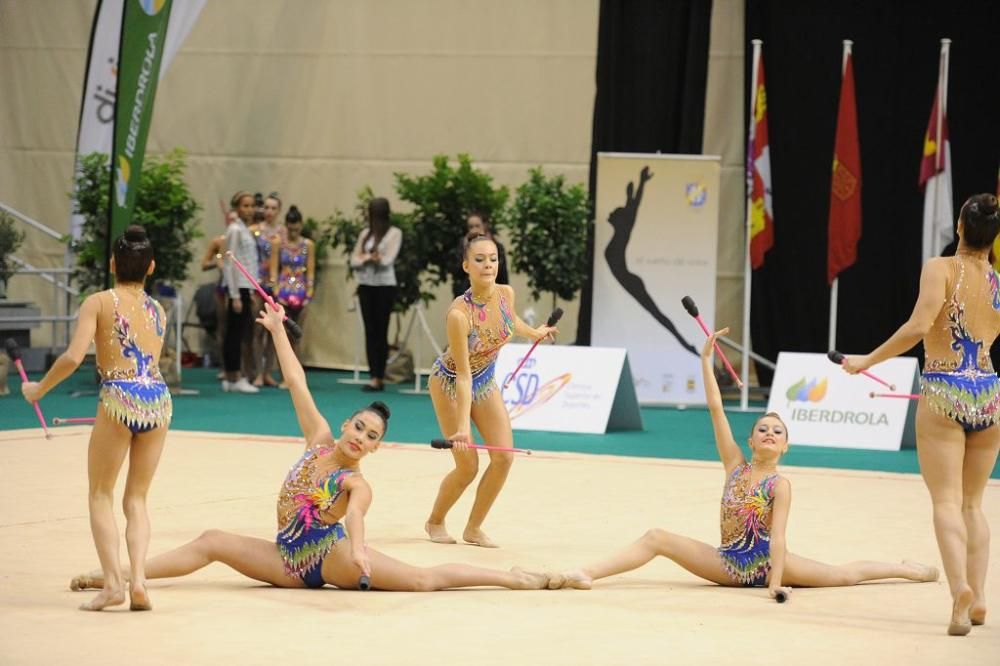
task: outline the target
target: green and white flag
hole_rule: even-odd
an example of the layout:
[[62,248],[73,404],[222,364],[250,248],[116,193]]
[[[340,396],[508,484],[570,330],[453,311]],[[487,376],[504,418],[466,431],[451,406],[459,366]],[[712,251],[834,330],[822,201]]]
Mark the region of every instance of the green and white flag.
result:
[[110,222],[107,257],[111,257],[111,245],[124,231],[130,223],[137,193],[159,75],[172,0],[125,0],[118,63],[117,91],[114,118],[111,173]]

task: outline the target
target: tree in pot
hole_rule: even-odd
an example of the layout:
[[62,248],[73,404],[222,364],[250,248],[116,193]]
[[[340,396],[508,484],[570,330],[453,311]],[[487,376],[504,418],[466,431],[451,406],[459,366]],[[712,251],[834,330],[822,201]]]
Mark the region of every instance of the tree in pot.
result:
[[[190,243],[203,235],[197,215],[201,207],[193,198],[184,179],[184,152],[178,149],[161,156],[150,157],[144,161],[131,222],[143,226],[153,247],[156,266],[150,280],[156,287],[154,294],[172,296],[188,276],[189,266],[194,257]],[[75,180],[76,187],[74,212],[84,217],[79,239],[66,239],[78,259],[73,275],[81,292],[81,299],[104,288],[104,274],[108,261],[106,257],[110,174],[107,154],[92,153],[81,158]],[[173,385],[180,379],[176,372],[176,357],[173,348],[165,346],[160,357],[160,368],[167,383]]]
[[[180,149],[161,156],[154,156],[144,161],[131,223],[144,226],[154,250],[156,266],[151,279],[153,284],[178,286],[187,279],[189,266],[194,256],[190,243],[203,235],[197,215],[201,207],[193,198],[184,179],[184,154]],[[76,185],[74,212],[84,216],[80,239],[67,239],[77,258],[77,265],[73,275],[83,296],[103,288],[106,257],[110,173],[107,154],[93,153],[81,158],[75,181]]]
[[436,286],[450,279],[464,279],[458,250],[460,241],[465,235],[467,214],[478,211],[493,220],[494,230],[502,220],[502,214],[509,195],[507,187],[494,187],[491,176],[473,167],[470,156],[459,153],[456,166],[450,165],[446,155],[434,156],[431,173],[419,176],[396,173],[396,190],[400,198],[413,206],[411,217],[413,232],[411,237],[416,265],[426,271],[424,277],[430,286]]
[[6,298],[6,289],[7,283],[14,273],[14,265],[9,257],[18,250],[25,238],[24,232],[16,228],[14,218],[5,211],[0,211],[0,299]]
[[513,203],[506,216],[513,246],[513,270],[526,276],[534,299],[538,299],[541,292],[551,292],[554,310],[558,298],[570,301],[582,287],[587,277],[586,240],[587,227],[591,214],[586,191],[581,184],[567,186],[563,175],[547,177],[539,166],[530,172],[528,181],[517,188]]

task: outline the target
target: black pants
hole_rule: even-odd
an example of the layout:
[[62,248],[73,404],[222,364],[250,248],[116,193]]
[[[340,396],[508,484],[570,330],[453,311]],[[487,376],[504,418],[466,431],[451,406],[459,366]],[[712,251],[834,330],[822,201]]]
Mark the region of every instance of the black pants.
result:
[[391,313],[397,297],[397,286],[372,286],[360,285],[357,290],[365,329],[366,349],[371,378],[378,379],[383,379],[388,355],[388,330]]
[[224,369],[228,372],[239,372],[241,368],[241,345],[244,340],[249,339],[253,317],[249,288],[241,288],[239,292],[242,305],[242,312],[236,313],[233,308],[232,302],[227,293],[226,330],[224,341]]

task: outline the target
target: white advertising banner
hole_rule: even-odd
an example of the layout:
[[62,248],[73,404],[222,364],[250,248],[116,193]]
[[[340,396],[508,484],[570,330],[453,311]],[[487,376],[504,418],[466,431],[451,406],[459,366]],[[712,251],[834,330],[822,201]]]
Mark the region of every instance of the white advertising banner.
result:
[[[626,350],[622,349],[552,345],[540,344],[533,352],[502,394],[509,413],[513,429],[602,434],[609,430],[642,429],[641,417],[632,382]],[[531,348],[525,344],[506,344],[497,358],[496,379],[501,388],[509,380],[512,373]]]
[[[77,158],[95,152],[102,152],[110,155],[112,143],[113,127],[124,0],[100,0],[96,7],[90,42],[86,75],[82,98],[77,144]],[[207,0],[173,0],[159,75],[162,79],[177,52],[196,22]],[[71,236],[79,238],[83,223],[83,216],[73,214],[70,224]]]
[[906,398],[916,389],[918,378],[918,367],[916,358],[897,357],[878,364],[868,371],[896,388],[890,389],[863,375],[849,375],[822,354],[783,352],[779,354],[767,410],[778,413],[787,424],[792,445],[804,445],[885,450],[900,450],[904,432],[915,413],[915,401]]
[[705,404],[699,354],[705,334],[681,306],[681,298],[691,295],[708,327],[714,324],[720,166],[719,157],[682,155],[598,153],[595,213],[595,244],[591,338],[593,345],[626,348],[632,362],[636,394],[642,404]]

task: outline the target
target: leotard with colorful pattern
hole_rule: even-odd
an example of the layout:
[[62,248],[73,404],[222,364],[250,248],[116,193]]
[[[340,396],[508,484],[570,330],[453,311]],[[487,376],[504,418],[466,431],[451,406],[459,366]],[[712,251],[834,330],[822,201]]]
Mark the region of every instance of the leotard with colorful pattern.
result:
[[925,369],[921,377],[921,397],[932,410],[954,420],[968,432],[983,430],[997,423],[1000,418],[1000,382],[993,368],[989,353],[990,346],[1000,330],[1000,285],[995,271],[984,261],[956,255],[951,261],[953,288],[934,324],[924,340],[926,356]]
[[768,475],[755,484],[751,482],[751,464],[745,463],[731,472],[724,488],[721,507],[721,545],[718,549],[725,569],[734,582],[740,585],[758,587],[765,585],[771,567],[770,548],[770,534],[771,518],[774,496],[774,486],[778,478],[776,474]]
[[[452,304],[451,309],[462,309],[468,318],[470,332],[468,336],[469,364],[472,377],[472,402],[476,403],[486,399],[497,386],[494,377],[497,357],[502,346],[510,341],[514,328],[514,319],[502,287],[497,286],[494,293],[499,305],[491,310],[489,302],[482,304],[474,302],[470,289]],[[432,365],[432,375],[452,399],[456,399],[456,365],[450,350],[446,350]]]
[[[115,289],[110,289],[113,305],[112,322],[109,340],[98,341],[106,347],[98,351],[98,371],[102,379],[99,395],[101,403],[108,414],[125,425],[134,433],[145,432],[169,424],[172,416],[172,402],[170,392],[160,373],[157,363],[158,352],[162,345],[164,334],[164,314],[160,305],[143,291],[133,306],[131,319],[124,313],[121,300]],[[158,348],[156,355],[143,349],[154,345]],[[120,351],[120,357],[115,358],[114,349]]]
[[282,486],[277,503],[278,528],[276,543],[285,566],[286,574],[299,578],[310,588],[322,587],[325,583],[322,576],[322,564],[327,555],[346,535],[343,525],[338,521],[329,521],[325,514],[334,506],[344,491],[343,480],[354,471],[347,469],[334,470],[318,484],[314,481],[316,464],[321,456],[331,451],[327,447],[308,448],[289,472]]

